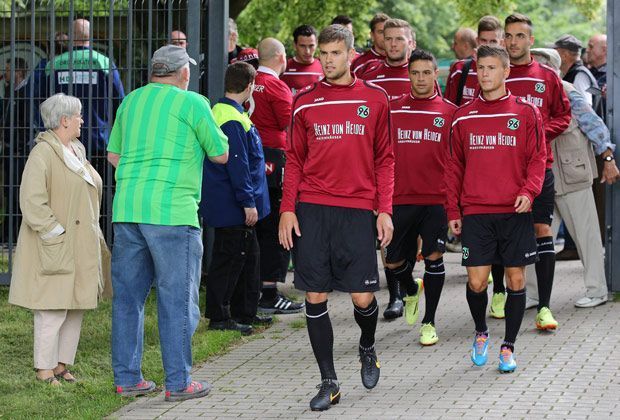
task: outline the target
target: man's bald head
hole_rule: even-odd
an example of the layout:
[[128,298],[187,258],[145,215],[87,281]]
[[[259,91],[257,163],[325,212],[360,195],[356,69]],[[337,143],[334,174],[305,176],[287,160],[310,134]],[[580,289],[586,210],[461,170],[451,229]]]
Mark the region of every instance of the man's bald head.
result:
[[452,47],[453,50],[457,59],[465,59],[470,57],[474,55],[475,49],[477,46],[476,37],[477,39],[477,33],[473,29],[469,28],[461,28],[457,30],[454,36]]
[[74,45],[79,46],[89,46],[90,34],[90,22],[85,19],[76,19],[73,23],[73,33]]
[[265,38],[259,42],[257,49],[258,49],[259,59],[259,65],[273,60],[280,55],[285,54],[285,49],[282,43],[278,40],[274,38]]
[[607,49],[607,36],[604,34],[594,34],[590,39],[588,43],[586,51],[588,63],[589,65],[597,68],[601,66],[606,63]]
[[264,66],[272,69],[279,75],[285,71],[287,62],[285,49],[282,43],[278,40],[274,38],[266,38],[259,42],[257,47],[259,58],[259,66]]

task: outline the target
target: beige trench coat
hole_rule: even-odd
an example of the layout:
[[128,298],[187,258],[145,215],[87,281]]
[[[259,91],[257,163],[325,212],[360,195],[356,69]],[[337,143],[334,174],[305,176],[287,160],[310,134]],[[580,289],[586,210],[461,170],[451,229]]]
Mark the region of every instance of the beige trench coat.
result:
[[[92,184],[65,164],[62,144],[53,131],[49,130],[39,134],[25,166],[20,189],[20,206],[23,218],[18,237],[9,293],[9,303],[35,310],[70,309],[91,309],[97,307],[98,297],[111,294],[110,255],[98,223],[102,189],[102,179],[90,164],[85,164],[92,177]],[[59,224],[65,229],[65,233],[50,239],[40,239]],[[73,141],[80,159],[85,161],[85,149],[78,140]]]

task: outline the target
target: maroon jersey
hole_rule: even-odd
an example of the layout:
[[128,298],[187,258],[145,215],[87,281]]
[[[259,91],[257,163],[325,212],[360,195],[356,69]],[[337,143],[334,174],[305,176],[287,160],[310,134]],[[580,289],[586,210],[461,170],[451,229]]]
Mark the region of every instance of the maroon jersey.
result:
[[570,104],[567,98],[559,78],[553,69],[533,60],[527,65],[511,65],[509,77],[506,81],[506,88],[510,90],[513,95],[518,96],[537,106],[541,113],[544,125],[544,129],[547,145],[547,168],[552,168],[553,156],[551,149],[551,141],[568,128],[571,118]]
[[531,203],[541,190],[544,178],[546,155],[541,115],[537,108],[523,99],[509,94],[497,100],[487,101],[480,96],[461,107],[454,113],[450,143],[451,157],[446,168],[447,210],[449,220],[461,219],[461,215],[500,213],[514,213],[514,206],[517,196],[526,195]]
[[444,205],[446,199],[444,177],[444,167],[449,155],[448,147],[452,119],[456,106],[435,93],[431,98],[416,98],[411,94],[398,98],[390,103],[392,123],[392,138],[394,146],[395,162],[395,182],[393,204],[398,205],[412,204],[421,205]]
[[299,62],[294,57],[288,60],[286,71],[281,75],[280,79],[286,83],[294,94],[301,89],[322,79],[323,75],[322,67],[318,59],[314,59],[311,64],[303,64]]
[[357,78],[349,86],[333,85],[325,81],[318,82],[295,96],[286,162],[283,195],[280,212],[295,211],[296,201],[316,204],[373,210],[391,214],[394,182],[394,158],[390,136],[390,118],[388,98],[382,89]]
[[390,99],[394,99],[409,93],[410,91],[410,81],[408,73],[408,63],[398,66],[391,66],[385,61],[381,61],[367,67],[358,73],[359,78],[370,82],[384,89],[387,93]]
[[252,121],[258,130],[264,146],[284,150],[286,147],[286,129],[290,122],[292,98],[292,93],[286,84],[278,78],[276,73],[271,69],[260,66],[256,74],[254,91],[250,100],[250,105],[249,114]]
[[382,60],[386,57],[378,53],[373,47],[361,54],[356,57],[352,62],[351,66],[351,70],[355,73],[363,66],[369,62],[375,60]]
[[[456,103],[458,91],[458,87],[462,76],[463,70],[466,60],[460,60],[453,63],[450,68],[445,90],[444,97],[453,103]],[[474,98],[479,87],[477,72],[476,61],[472,60],[468,74],[463,87],[462,99],[461,100],[460,105],[462,105]]]

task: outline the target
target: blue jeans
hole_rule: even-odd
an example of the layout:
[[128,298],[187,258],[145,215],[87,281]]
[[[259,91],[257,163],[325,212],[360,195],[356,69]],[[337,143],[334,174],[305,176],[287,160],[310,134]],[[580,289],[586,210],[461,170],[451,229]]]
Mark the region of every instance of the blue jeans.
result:
[[141,368],[144,332],[144,308],[147,297],[154,284],[157,290],[158,324],[162,357],[165,374],[166,390],[177,391],[185,389],[191,382],[190,371],[192,364],[191,340],[200,319],[199,296],[200,271],[203,248],[199,229],[191,226],[169,226],[128,223],[114,223],[114,244],[112,258],[113,303],[112,314],[112,364],[116,386],[134,386],[143,380]]

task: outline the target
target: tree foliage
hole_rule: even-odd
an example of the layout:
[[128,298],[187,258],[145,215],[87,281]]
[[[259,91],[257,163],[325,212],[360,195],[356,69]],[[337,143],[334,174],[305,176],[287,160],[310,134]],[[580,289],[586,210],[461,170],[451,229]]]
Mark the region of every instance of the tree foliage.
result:
[[353,19],[357,45],[363,46],[367,31],[367,23],[372,15],[371,11],[376,5],[376,0],[318,0],[314,1],[298,0],[283,1],[279,0],[252,0],[238,17],[237,22],[239,29],[240,43],[244,45],[256,46],[261,39],[267,37],[276,37],[290,47],[292,43],[292,31],[301,24],[311,24],[319,30],[328,25],[336,15],[345,14]]
[[451,55],[450,48],[452,35],[459,22],[458,17],[454,12],[454,6],[445,0],[387,0],[381,2],[379,6],[373,10],[373,14],[377,12],[387,13],[390,17],[403,19],[410,22],[416,33],[417,47],[432,51],[437,57],[447,57]]

